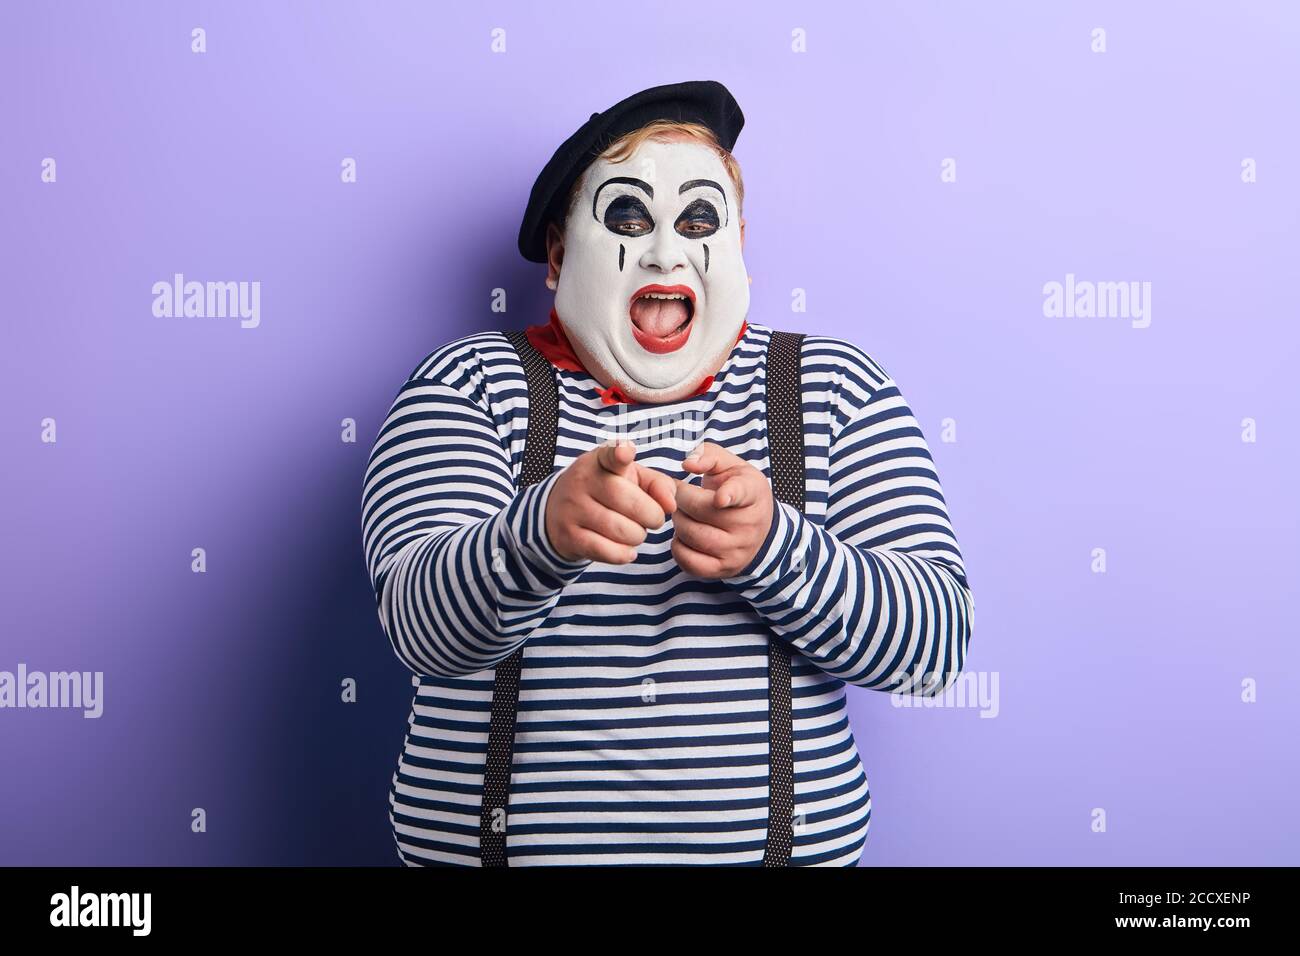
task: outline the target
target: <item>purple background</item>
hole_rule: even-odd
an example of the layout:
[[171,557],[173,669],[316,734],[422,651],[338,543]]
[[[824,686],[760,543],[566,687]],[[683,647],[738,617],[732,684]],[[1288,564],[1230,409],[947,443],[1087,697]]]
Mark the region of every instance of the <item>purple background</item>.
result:
[[[370,445],[400,381],[432,347],[474,331],[545,321],[544,273],[515,252],[517,223],[534,176],[555,146],[593,111],[655,83],[714,77],[730,86],[748,115],[736,152],[745,172],[753,321],[857,341],[897,379],[932,447],[978,603],[968,668],[1000,675],[1000,712],[895,709],[885,694],[851,689],[853,720],[875,801],[865,864],[1275,864],[1300,862],[1296,801],[1300,658],[1297,648],[1297,223],[1300,195],[1300,11],[1292,4],[770,4],[584,5],[313,3],[7,3],[0,7],[0,234],[3,256],[1,669],[104,670],[106,712],[0,710],[0,863],[397,863],[385,802],[410,703],[410,682],[378,626],[359,542],[360,480]],[[243,330],[235,319],[155,319],[150,286],[178,271],[192,279],[261,281],[262,326]],[[1044,318],[1042,285],[1065,278],[1152,282],[1152,321]],[[191,548],[207,548],[208,573],[190,573]],[[208,53],[190,53],[192,27],[207,28]],[[359,681],[358,703],[339,702],[342,678]],[[494,287],[508,289],[509,313],[488,310]],[[190,833],[191,808],[207,809],[208,833]],[[58,444],[40,443],[44,417],[58,419]],[[507,29],[507,53],[489,52],[491,28]],[[1107,548],[1109,572],[1090,572],[1092,548]],[[358,183],[340,183],[340,161],[357,159]],[[57,159],[58,183],[40,182],[42,158]],[[1240,441],[1242,418],[1258,420],[1258,443]],[[808,53],[790,52],[792,28],[806,28]],[[943,158],[957,158],[958,182],[939,181]],[[1242,158],[1257,159],[1258,183],[1242,184]],[[357,443],[339,441],[342,418],[358,421]],[[1090,52],[1092,28],[1106,28],[1108,52]],[[807,289],[808,313],[790,312],[794,287]],[[1258,681],[1258,703],[1239,700],[1246,677]],[[1091,832],[1094,807],[1107,810],[1108,832]],[[941,442],[941,421],[952,417],[959,441]]]

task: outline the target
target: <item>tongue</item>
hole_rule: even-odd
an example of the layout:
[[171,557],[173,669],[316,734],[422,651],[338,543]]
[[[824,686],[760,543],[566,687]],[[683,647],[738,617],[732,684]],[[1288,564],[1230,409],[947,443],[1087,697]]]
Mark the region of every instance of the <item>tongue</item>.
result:
[[667,337],[687,320],[687,306],[683,299],[652,299],[643,297],[635,300],[630,307],[631,319],[637,327],[647,334],[658,337]]

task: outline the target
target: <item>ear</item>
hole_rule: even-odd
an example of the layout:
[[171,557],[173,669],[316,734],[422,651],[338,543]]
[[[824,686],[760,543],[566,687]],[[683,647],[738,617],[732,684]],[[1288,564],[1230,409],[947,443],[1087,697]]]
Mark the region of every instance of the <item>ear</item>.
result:
[[546,239],[547,250],[548,272],[545,282],[548,289],[556,290],[564,253],[563,244],[563,234],[553,221],[548,224]]

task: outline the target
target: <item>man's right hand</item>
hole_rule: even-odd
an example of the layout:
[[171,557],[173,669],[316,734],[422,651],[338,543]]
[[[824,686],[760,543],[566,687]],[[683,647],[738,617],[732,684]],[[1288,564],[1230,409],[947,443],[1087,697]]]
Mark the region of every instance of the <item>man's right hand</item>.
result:
[[613,564],[628,564],[636,559],[636,548],[645,540],[647,531],[661,527],[675,509],[675,486],[670,476],[635,462],[636,445],[628,439],[599,446],[581,455],[564,470],[550,491],[545,514],[546,533],[554,549],[567,561],[587,559]]

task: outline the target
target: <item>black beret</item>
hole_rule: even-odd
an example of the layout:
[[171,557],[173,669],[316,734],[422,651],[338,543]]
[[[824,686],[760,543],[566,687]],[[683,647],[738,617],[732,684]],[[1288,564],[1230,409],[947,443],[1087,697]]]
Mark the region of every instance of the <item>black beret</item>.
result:
[[596,113],[560,146],[539,175],[533,187],[520,229],[518,243],[521,254],[529,261],[546,263],[546,230],[548,222],[561,220],[570,189],[586,169],[607,147],[620,137],[658,119],[700,123],[713,131],[724,148],[731,151],[745,121],[740,107],[725,86],[715,81],[691,81],[650,88],[634,94],[602,112]]

